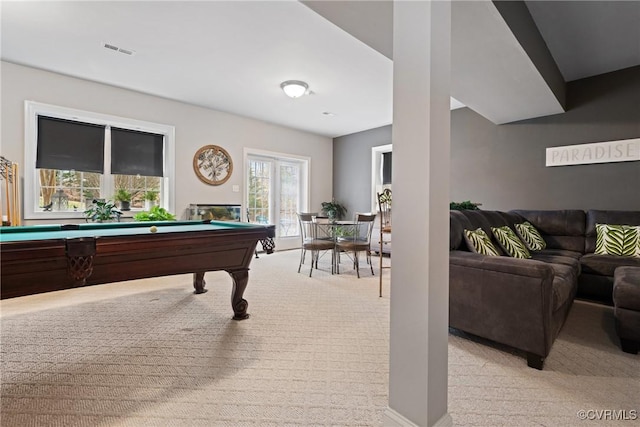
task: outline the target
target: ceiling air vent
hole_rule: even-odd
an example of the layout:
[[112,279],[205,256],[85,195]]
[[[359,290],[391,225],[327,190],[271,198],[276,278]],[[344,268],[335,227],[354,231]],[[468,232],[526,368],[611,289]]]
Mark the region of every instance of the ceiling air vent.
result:
[[103,43],[103,47],[107,49],[121,53],[126,55],[133,56],[135,53],[135,51],[122,48],[119,47],[108,43]]

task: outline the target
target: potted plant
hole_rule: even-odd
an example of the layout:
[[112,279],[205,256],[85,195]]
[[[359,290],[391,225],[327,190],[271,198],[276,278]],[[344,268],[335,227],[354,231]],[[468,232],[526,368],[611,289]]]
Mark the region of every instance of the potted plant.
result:
[[129,211],[130,209],[130,205],[132,197],[132,193],[127,190],[123,188],[119,188],[116,192],[114,199],[120,203],[120,209],[123,211]]
[[479,210],[479,206],[481,206],[481,203],[477,203],[469,201],[465,201],[461,202],[451,202],[450,205],[450,210]]
[[159,206],[154,206],[147,212],[140,212],[134,215],[134,221],[175,221],[176,217],[165,209]]
[[102,199],[94,199],[93,202],[84,212],[85,220],[93,222],[106,222],[119,221],[122,212],[117,209],[114,202]]
[[145,210],[149,211],[150,210],[151,210],[157,200],[158,196],[158,191],[153,190],[149,190],[144,193],[143,197],[145,201]]
[[346,214],[347,210],[343,205],[333,199],[331,202],[321,202],[322,208],[322,212],[328,217],[330,221],[334,221],[342,218]]

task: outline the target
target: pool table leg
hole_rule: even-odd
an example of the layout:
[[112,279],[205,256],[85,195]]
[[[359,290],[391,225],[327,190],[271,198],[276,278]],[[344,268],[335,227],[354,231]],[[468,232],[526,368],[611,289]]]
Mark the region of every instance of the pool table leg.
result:
[[244,269],[242,270],[237,270],[227,271],[233,279],[233,288],[231,298],[231,302],[234,313],[233,320],[243,320],[249,318],[249,314],[247,313],[248,303],[243,297],[248,281],[248,269]]
[[201,294],[207,292],[205,288],[206,283],[204,279],[204,272],[193,273],[193,284],[195,289],[194,293],[197,294]]
[[[233,320],[243,320],[248,318],[251,316],[247,313],[248,303],[243,297],[244,292],[248,283],[248,269],[244,269],[242,270],[235,270],[227,271],[232,278],[233,282],[233,288],[231,298],[231,302],[234,313]],[[193,274],[194,293],[199,294],[207,292],[205,288],[204,272],[202,272]]]

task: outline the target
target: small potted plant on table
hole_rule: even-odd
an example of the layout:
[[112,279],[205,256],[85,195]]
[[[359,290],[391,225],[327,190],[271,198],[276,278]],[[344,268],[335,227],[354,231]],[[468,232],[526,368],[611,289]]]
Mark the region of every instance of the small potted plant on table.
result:
[[340,219],[346,214],[347,210],[343,205],[333,199],[331,202],[321,202],[322,208],[322,212],[328,217],[329,221],[335,221]]

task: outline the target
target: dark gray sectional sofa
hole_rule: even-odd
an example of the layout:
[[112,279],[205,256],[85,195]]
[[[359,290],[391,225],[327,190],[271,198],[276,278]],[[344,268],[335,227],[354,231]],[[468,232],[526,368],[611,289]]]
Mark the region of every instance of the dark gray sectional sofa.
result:
[[[555,211],[527,210],[506,211],[450,211],[450,326],[457,329],[526,351],[528,366],[542,370],[544,361],[564,322],[575,297],[583,298],[611,304],[614,272],[618,266],[640,266],[640,258],[603,255],[595,255],[596,223],[640,225],[640,211],[559,210]],[[481,255],[470,251],[463,237],[463,230],[483,229],[488,236],[492,236],[491,228],[507,225],[514,229],[514,224],[528,221],[539,230],[547,244],[546,250],[532,252],[532,259],[517,259],[505,255],[498,257]]]

